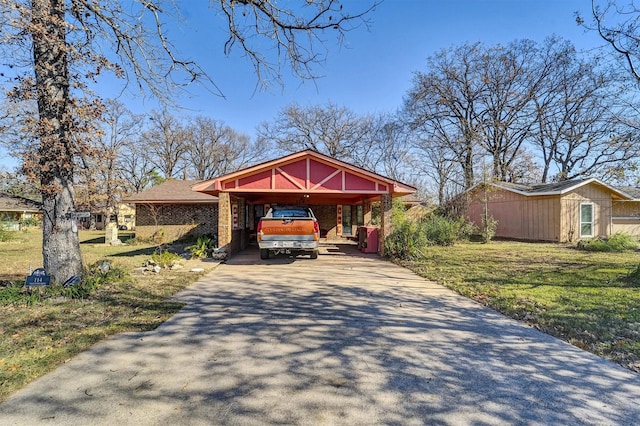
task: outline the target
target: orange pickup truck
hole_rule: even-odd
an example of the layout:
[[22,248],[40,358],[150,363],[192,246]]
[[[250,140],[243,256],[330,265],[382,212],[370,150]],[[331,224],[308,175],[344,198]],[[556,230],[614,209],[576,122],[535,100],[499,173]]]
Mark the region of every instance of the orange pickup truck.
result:
[[268,259],[270,255],[282,253],[287,254],[309,254],[312,259],[316,259],[318,255],[319,233],[319,224],[311,209],[305,206],[272,206],[264,217],[258,222],[257,231],[257,241],[260,248],[260,259]]

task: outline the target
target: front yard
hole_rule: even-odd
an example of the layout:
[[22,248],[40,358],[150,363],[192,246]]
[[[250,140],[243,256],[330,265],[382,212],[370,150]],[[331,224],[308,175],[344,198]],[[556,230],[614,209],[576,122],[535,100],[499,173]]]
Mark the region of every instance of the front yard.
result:
[[[0,301],[0,377],[0,402],[30,381],[44,374],[107,336],[126,331],[141,331],[154,329],[169,318],[181,308],[180,304],[169,301],[169,297],[197,279],[201,274],[182,272],[163,272],[159,274],[135,275],[99,288],[87,299],[54,298],[28,305],[7,300]],[[17,240],[0,243],[0,281],[23,281],[31,268],[41,267],[41,230],[34,229],[25,234],[20,233]],[[119,246],[104,246],[104,232],[80,231],[82,256],[87,265],[106,258],[113,266],[129,271],[143,264],[156,247],[151,245]]]
[[463,243],[448,247],[433,246],[425,249],[423,260],[401,263],[425,277],[436,281],[460,293],[509,316],[523,321],[547,333],[561,338],[577,346],[618,363],[640,373],[640,252],[609,253],[580,251],[571,247],[553,244],[494,241],[489,244]]

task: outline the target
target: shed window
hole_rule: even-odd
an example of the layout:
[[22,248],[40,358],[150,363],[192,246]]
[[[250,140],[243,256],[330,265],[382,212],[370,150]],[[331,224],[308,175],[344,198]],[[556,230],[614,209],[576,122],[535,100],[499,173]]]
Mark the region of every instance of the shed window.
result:
[[594,225],[593,204],[589,203],[581,203],[580,206],[580,237],[593,237],[594,233]]

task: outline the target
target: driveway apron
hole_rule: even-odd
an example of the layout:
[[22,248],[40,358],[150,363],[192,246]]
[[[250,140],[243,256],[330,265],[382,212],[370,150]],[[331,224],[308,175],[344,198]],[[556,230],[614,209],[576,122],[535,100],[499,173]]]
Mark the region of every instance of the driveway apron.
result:
[[175,297],[187,304],[180,312],[153,332],[120,334],[109,338],[22,389],[0,406],[0,425],[85,425],[106,424],[264,425],[287,424],[316,425],[426,424],[439,425],[528,424],[637,424],[640,418],[640,375],[618,366],[508,318],[373,255],[360,255],[348,247],[328,246],[318,260],[282,257],[260,262],[256,249],[242,252]]

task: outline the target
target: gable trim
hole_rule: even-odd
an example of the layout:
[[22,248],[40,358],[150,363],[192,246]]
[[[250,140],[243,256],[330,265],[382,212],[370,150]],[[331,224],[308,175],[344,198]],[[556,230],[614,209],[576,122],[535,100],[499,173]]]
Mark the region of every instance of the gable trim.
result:
[[[491,186],[525,196],[530,197],[535,196],[539,196],[562,195],[589,184],[596,183],[602,186],[621,197],[631,200],[634,199],[630,195],[595,178],[591,178],[584,181],[577,183],[576,184],[560,190],[553,191],[535,192],[525,191],[510,187],[506,185],[501,185],[501,182],[493,182],[489,183]],[[477,184],[473,189],[482,184]]]

